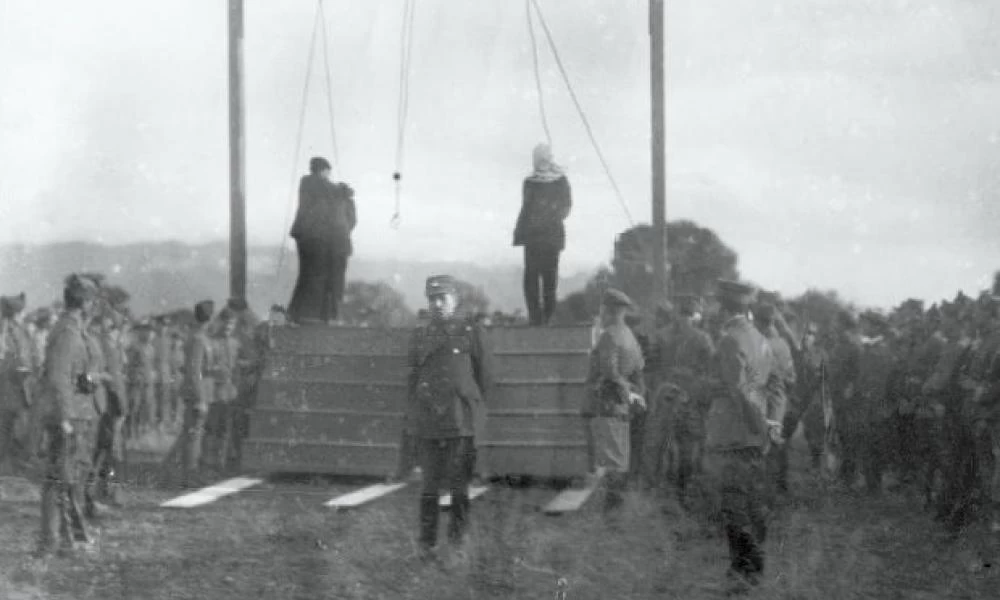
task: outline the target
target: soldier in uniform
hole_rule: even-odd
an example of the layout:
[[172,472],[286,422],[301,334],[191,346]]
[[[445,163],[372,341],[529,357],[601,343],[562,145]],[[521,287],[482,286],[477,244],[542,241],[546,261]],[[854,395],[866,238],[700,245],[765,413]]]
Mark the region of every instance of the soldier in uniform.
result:
[[698,326],[703,306],[701,298],[694,296],[681,296],[677,298],[678,316],[668,330],[660,334],[655,380],[662,382],[656,389],[650,407],[648,440],[644,448],[647,464],[646,475],[655,483],[661,476],[665,457],[675,477],[679,491],[683,494],[692,475],[701,470],[704,438],[704,423],[711,401],[711,389],[715,380],[714,356],[715,348],[710,336]]
[[891,461],[891,417],[896,400],[896,391],[891,383],[895,364],[892,343],[888,323],[883,316],[873,312],[866,312],[861,316],[865,334],[855,393],[855,409],[845,410],[844,434],[849,441],[845,445],[844,469],[848,469],[855,465],[860,468],[868,491],[873,494],[880,490],[882,477],[885,468]]
[[[798,350],[797,344],[790,334],[790,330],[777,307],[778,297],[772,293],[760,293],[753,313],[756,326],[769,343],[774,360],[774,369],[768,382],[769,401],[773,406],[773,412],[779,421],[784,423],[789,404],[798,404],[798,399],[791,397],[797,383],[797,374],[794,355]],[[771,453],[770,468],[777,487],[781,491],[787,491],[787,465],[785,448],[776,448]],[[794,430],[788,432],[782,427],[783,433],[788,436],[794,435]]]
[[156,376],[156,412],[155,417],[157,425],[162,427],[173,423],[177,420],[174,412],[176,405],[175,397],[177,392],[177,388],[172,364],[173,342],[171,334],[171,324],[169,316],[161,316],[154,319],[155,332],[154,348],[155,352]]
[[125,355],[120,333],[123,320],[122,314],[108,307],[99,318],[100,327],[96,335],[99,340],[106,367],[108,378],[103,382],[106,398],[106,408],[100,416],[96,447],[93,461],[97,478],[96,496],[111,506],[121,506],[120,485],[118,478],[120,468],[124,463],[124,448],[123,429],[124,417],[128,414],[127,405],[128,397],[125,383],[124,368]]
[[824,425],[823,410],[824,398],[828,395],[827,353],[817,342],[819,330],[815,323],[807,323],[805,329],[796,363],[797,371],[797,392],[790,397],[796,399],[790,405],[783,421],[783,431],[786,443],[779,451],[781,472],[778,482],[787,481],[788,457],[788,441],[802,422],[804,435],[808,445],[813,469],[820,469],[824,448]]
[[25,306],[26,296],[22,293],[17,296],[0,297],[0,474],[10,464],[29,459],[30,447],[21,447],[22,440],[18,440],[17,432],[19,428],[23,429],[27,423],[32,402],[32,378],[33,372],[31,339],[21,320]]
[[767,384],[772,373],[774,361],[768,341],[750,322],[749,312],[755,289],[742,283],[723,280],[718,282],[718,297],[723,324],[718,349],[718,361],[725,392],[714,397],[706,423],[706,471],[718,484],[721,495],[721,514],[730,552],[730,567],[727,574],[733,585],[732,592],[741,592],[758,583],[764,569],[764,550],[771,499],[765,461],[770,444],[781,440],[781,424],[775,404],[769,402]]
[[155,423],[156,403],[156,352],[153,341],[155,335],[152,325],[147,322],[140,322],[133,330],[136,337],[128,352],[127,363],[129,405],[131,412],[127,419],[126,425],[130,438],[135,439],[149,432]]
[[229,465],[234,421],[233,407],[238,398],[237,376],[239,343],[235,336],[237,321],[237,314],[226,306],[218,315],[218,327],[211,341],[214,345],[215,377],[215,386],[214,401],[209,408],[206,420],[203,454],[221,470],[227,469]]
[[[849,413],[855,406],[856,383],[861,365],[862,345],[858,320],[854,314],[845,311],[838,315],[839,327],[832,345],[830,357],[830,388],[833,423],[827,425],[832,427],[835,433],[832,439],[836,442],[838,457],[842,463],[845,454],[850,455],[852,451],[846,447],[853,441],[849,434],[850,422],[854,417]],[[841,464],[838,473],[845,484],[849,486],[854,483],[852,478],[856,473],[856,465],[846,465]]]
[[36,313],[34,321],[34,329],[32,333],[32,337],[34,368],[36,376],[40,377],[44,366],[44,361],[48,338],[52,325],[52,311],[46,307],[41,307]]
[[253,408],[260,379],[263,375],[266,356],[272,345],[271,327],[270,322],[260,320],[249,307],[245,300],[233,298],[228,301],[227,307],[237,315],[236,339],[238,344],[236,384],[238,388],[238,398],[233,404],[232,457],[236,465],[240,464],[242,456],[242,443],[249,434],[249,410]]
[[195,305],[194,312],[196,325],[188,342],[185,352],[186,362],[184,379],[181,390],[181,394],[185,407],[184,423],[182,435],[183,467],[183,486],[188,487],[197,487],[196,477],[200,464],[205,425],[209,409],[214,402],[216,388],[215,375],[215,345],[210,338],[209,331],[214,310],[214,301],[206,300]]
[[46,352],[44,373],[41,384],[39,400],[47,436],[47,470],[41,493],[41,530],[37,555],[46,556],[53,550],[60,536],[65,550],[73,549],[76,543],[90,545],[92,541],[86,518],[81,509],[81,501],[88,502],[90,494],[87,483],[92,474],[92,462],[96,415],[94,394],[99,384],[95,375],[89,372],[91,361],[87,338],[86,324],[97,295],[97,286],[87,277],[72,275],[67,278],[64,293],[65,312],[52,330]]
[[967,377],[974,353],[971,332],[963,322],[957,308],[950,306],[942,309],[942,331],[948,342],[931,377],[924,387],[924,394],[937,406],[941,427],[941,443],[942,471],[945,477],[944,488],[937,502],[936,518],[954,530],[965,524],[971,515],[973,493],[978,482],[975,466],[975,448],[966,400],[968,393],[962,383]]
[[635,406],[645,409],[643,371],[645,364],[639,344],[625,322],[625,313],[635,306],[623,292],[609,288],[604,295],[602,303],[602,322],[603,330],[595,348],[591,352],[590,368],[587,381],[588,393],[581,414],[587,421],[595,467],[606,471],[605,513],[621,506],[624,500],[623,493],[628,481],[630,445],[629,422]]
[[442,488],[450,487],[452,502],[448,537],[453,543],[462,544],[470,517],[469,487],[476,467],[476,444],[483,438],[486,414],[486,400],[490,387],[490,351],[485,331],[478,325],[455,314],[459,299],[455,278],[444,274],[427,278],[426,290],[431,316],[430,322],[414,329],[409,346],[408,407],[404,431],[412,433],[420,447],[419,452],[424,480],[419,509],[420,521],[419,543],[424,557],[431,558],[438,539],[439,495]]

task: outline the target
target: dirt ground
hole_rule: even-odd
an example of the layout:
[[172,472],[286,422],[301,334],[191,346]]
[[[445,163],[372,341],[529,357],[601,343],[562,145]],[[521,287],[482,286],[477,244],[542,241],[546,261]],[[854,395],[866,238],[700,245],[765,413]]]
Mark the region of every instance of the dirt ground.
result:
[[[609,524],[590,503],[580,513],[555,518],[537,512],[554,494],[555,490],[498,484],[474,503],[474,532],[466,554],[446,550],[441,565],[423,565],[415,556],[417,490],[413,485],[354,511],[334,512],[322,502],[358,487],[358,482],[284,478],[195,509],[159,509],[158,504],[178,493],[148,485],[130,489],[127,508],[103,520],[97,551],[88,555],[39,561],[29,558],[38,525],[38,505],[29,499],[0,500],[0,598],[6,600],[65,599],[136,600],[259,598],[292,599],[551,599],[563,590],[568,599],[723,598],[726,547],[709,520],[681,509],[672,501],[633,492],[620,519]],[[874,499],[854,492],[825,490],[818,480],[799,472],[790,497],[777,509],[767,544],[766,582],[749,597],[775,599],[901,598],[905,599],[1000,598],[1000,536],[977,526],[956,537],[948,535],[923,512],[915,495],[891,492]]]

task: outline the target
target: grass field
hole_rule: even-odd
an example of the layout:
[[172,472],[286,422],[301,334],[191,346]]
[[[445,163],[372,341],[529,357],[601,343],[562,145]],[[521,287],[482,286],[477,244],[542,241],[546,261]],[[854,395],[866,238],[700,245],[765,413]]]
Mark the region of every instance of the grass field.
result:
[[[474,531],[466,553],[444,552],[441,565],[424,565],[415,556],[417,490],[412,486],[354,511],[337,513],[321,506],[323,502],[357,487],[358,483],[274,479],[256,488],[197,509],[159,509],[158,504],[177,493],[149,486],[130,490],[128,508],[105,520],[95,554],[38,561],[29,558],[38,524],[37,503],[0,501],[0,598],[7,600],[47,599],[156,600],[189,598],[394,599],[555,598],[562,578],[567,600],[669,598],[694,599],[723,597],[727,549],[708,518],[683,511],[674,503],[633,492],[619,520],[607,524],[592,502],[576,515],[547,517],[537,511],[555,491],[499,485],[474,503]],[[749,597],[775,599],[904,598],[909,599],[1000,598],[1000,538],[977,526],[956,537],[946,535],[921,509],[917,497],[890,493],[876,499],[845,491],[827,491],[809,475],[798,473],[791,497],[777,509],[767,545],[768,562],[765,582]]]

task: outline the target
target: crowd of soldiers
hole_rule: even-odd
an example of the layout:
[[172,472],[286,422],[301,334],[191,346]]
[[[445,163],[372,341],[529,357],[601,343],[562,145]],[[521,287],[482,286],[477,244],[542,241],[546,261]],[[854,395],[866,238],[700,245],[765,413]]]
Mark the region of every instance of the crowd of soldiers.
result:
[[134,447],[179,434],[168,456],[183,463],[183,486],[200,486],[204,468],[224,471],[239,464],[241,442],[247,434],[247,410],[252,401],[269,340],[267,324],[259,321],[243,300],[230,300],[217,315],[210,299],[194,306],[194,324],[164,314],[141,320],[129,319],[126,311],[107,302],[101,292],[101,277],[73,274],[66,279],[59,318],[53,320],[54,310],[42,307],[29,315],[25,294],[0,298],[0,470],[32,476],[35,465],[42,464],[42,525],[39,552],[66,551],[93,543],[87,523],[99,518],[102,512],[121,505],[119,470],[125,465],[126,441]]
[[[617,420],[620,433],[591,425],[591,446],[596,449],[595,465],[611,472],[605,510],[618,506],[625,480],[638,481],[646,488],[663,489],[664,481],[672,481],[683,500],[695,473],[718,483],[732,560],[730,572],[740,585],[755,583],[764,567],[761,545],[766,534],[766,517],[777,494],[788,492],[788,442],[801,425],[814,469],[830,482],[875,493],[915,488],[935,517],[954,532],[980,517],[1000,533],[1000,298],[986,291],[976,300],[963,295],[925,310],[920,302],[909,301],[887,316],[874,311],[841,310],[831,322],[811,321],[805,311],[783,301],[778,295],[735,282],[720,281],[711,317],[701,297],[681,296],[660,306],[654,324],[621,312],[632,302],[618,292],[606,294],[604,332],[594,350],[591,378],[595,398],[612,397],[617,411],[584,411],[584,417],[605,416]],[[621,336],[627,326],[633,336]]]

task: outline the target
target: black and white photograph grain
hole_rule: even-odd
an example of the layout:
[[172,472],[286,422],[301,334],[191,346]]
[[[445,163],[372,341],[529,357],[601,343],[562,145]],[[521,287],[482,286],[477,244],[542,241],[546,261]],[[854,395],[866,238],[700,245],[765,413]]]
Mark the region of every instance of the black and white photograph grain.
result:
[[0,0],[0,600],[1000,600],[1000,0]]

